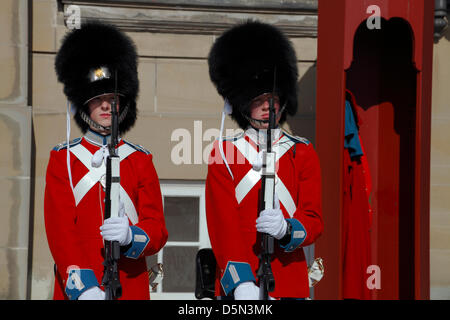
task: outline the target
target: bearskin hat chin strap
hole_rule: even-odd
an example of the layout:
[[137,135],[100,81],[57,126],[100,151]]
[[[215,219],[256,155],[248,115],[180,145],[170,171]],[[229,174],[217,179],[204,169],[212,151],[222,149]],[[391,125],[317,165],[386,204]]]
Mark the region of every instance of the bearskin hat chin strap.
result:
[[227,99],[225,99],[224,106],[222,113],[221,124],[219,136],[219,150],[223,160],[227,168],[227,169],[231,176],[234,181],[234,177],[227,161],[223,150],[223,133],[225,116],[228,114],[229,115],[231,114],[233,109],[231,105],[229,103]]
[[[106,127],[99,124],[93,120],[82,110],[79,111],[81,117],[89,126],[94,128],[100,131],[101,132],[108,132],[111,130],[111,126]],[[119,124],[124,120],[127,114],[129,105],[127,104],[118,118]]]
[[[66,121],[66,125],[67,159],[66,157],[68,173],[70,184],[72,191],[74,190],[72,179],[70,160],[70,136],[71,128],[70,121],[71,105],[69,100],[67,100]],[[110,127],[105,127],[100,125],[91,119],[84,111],[80,110],[80,114],[82,119],[89,125],[101,131],[110,131]],[[128,103],[119,116],[119,123],[124,120],[128,111]]]
[[68,173],[70,184],[72,191],[74,190],[71,172],[70,159],[70,137],[71,125],[70,121],[71,105],[68,99],[67,101],[66,120],[66,134],[67,150],[66,163],[67,165]]
[[[256,123],[260,125],[264,124],[269,123],[269,120],[263,120],[252,118],[244,113],[242,111],[241,113],[245,119],[246,117],[247,121],[249,121],[250,124],[255,123]],[[277,112],[275,119],[279,119],[281,116],[286,107],[286,103],[287,104],[286,102],[281,109]]]

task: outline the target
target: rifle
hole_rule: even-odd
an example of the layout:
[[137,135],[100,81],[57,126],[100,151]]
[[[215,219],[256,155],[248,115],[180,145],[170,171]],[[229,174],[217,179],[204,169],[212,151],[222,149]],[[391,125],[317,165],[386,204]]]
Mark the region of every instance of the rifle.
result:
[[[269,101],[269,123],[267,131],[266,145],[266,149],[263,153],[262,180],[262,184],[260,200],[260,208],[265,209],[273,209],[275,186],[275,154],[272,150],[273,137],[272,133],[275,126],[275,116],[274,100],[276,77],[276,67],[274,73],[274,83],[272,95]],[[273,291],[275,287],[275,281],[271,267],[270,260],[274,250],[274,238],[266,233],[261,233],[261,250],[259,258],[259,268],[257,273],[259,281],[260,295],[260,300],[269,300],[269,292]]]
[[[106,169],[105,211],[105,220],[111,217],[119,217],[120,171],[120,159],[116,151],[116,147],[118,143],[118,127],[117,96],[117,69],[115,72],[115,87],[114,98],[111,107],[111,139],[108,145],[109,154],[107,158]],[[120,246],[118,241],[105,241],[105,259],[103,263],[104,267],[104,273],[102,283],[105,289],[105,300],[114,300],[122,297],[122,288],[120,283],[118,267],[118,261],[120,257]]]

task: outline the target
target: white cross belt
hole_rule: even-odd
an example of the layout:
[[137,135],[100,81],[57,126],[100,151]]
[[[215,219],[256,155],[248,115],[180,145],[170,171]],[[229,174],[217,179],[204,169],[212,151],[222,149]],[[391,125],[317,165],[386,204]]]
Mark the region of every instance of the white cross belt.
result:
[[[95,184],[101,180],[102,176],[106,174],[106,166],[103,160],[100,167],[96,168],[92,166],[91,161],[93,154],[82,145],[80,144],[70,148],[70,150],[89,170],[77,184],[74,189],[74,195],[77,206],[87,193]],[[134,205],[131,199],[125,190],[120,185],[120,198],[124,205],[126,214],[134,226],[138,221],[138,216]],[[123,160],[136,151],[136,150],[127,144],[124,144],[117,148],[120,160],[121,161]]]
[[[258,182],[261,178],[262,174],[262,170],[257,171],[252,168],[241,180],[236,187],[235,193],[238,204],[242,201],[248,193]],[[296,205],[289,191],[276,173],[275,180],[275,191],[279,199],[291,217],[292,217],[296,210]],[[232,142],[244,157],[253,165],[258,157],[258,153],[255,148],[251,146],[249,142],[246,139],[242,138]],[[272,147],[276,155],[277,164],[279,160],[295,143],[285,136],[284,136]]]

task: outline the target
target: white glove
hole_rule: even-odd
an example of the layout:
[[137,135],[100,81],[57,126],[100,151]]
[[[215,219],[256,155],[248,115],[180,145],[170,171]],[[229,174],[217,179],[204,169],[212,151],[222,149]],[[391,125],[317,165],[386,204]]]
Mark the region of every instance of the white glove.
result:
[[120,206],[119,217],[112,217],[105,220],[103,225],[100,228],[101,232],[100,233],[105,241],[118,241],[121,246],[125,246],[131,243],[132,238],[132,234],[131,229],[129,226],[129,222],[128,218],[124,213],[124,206],[121,201]]
[[234,299],[237,300],[259,300],[259,294],[260,290],[258,286],[252,281],[248,281],[240,284],[235,288],[234,293]]
[[280,206],[279,201],[277,196],[275,194],[274,205],[274,209],[269,209],[263,210],[260,215],[256,220],[256,227],[257,231],[262,233],[266,233],[272,236],[278,240],[279,240],[285,236],[287,229],[287,223],[281,210],[280,211]]
[[105,145],[96,151],[91,160],[91,165],[96,168],[99,168],[102,164],[103,160],[105,163],[106,166],[106,160],[109,155],[109,150],[106,145]]
[[78,300],[105,300],[105,292],[100,289],[99,287],[95,286],[96,287],[92,287],[83,292],[78,298]]

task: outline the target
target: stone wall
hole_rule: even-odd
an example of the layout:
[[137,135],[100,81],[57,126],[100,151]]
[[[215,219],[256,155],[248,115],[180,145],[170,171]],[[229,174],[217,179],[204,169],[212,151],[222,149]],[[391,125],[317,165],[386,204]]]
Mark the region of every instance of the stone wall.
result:
[[0,216],[0,299],[25,299],[27,295],[27,279],[29,272],[29,228],[30,206],[30,183],[32,139],[32,124],[31,109],[28,102],[28,0],[5,0],[0,2],[0,145],[2,152],[0,158],[0,201],[1,205]]
[[450,79],[450,29],[447,29],[445,34],[434,47],[433,70],[432,120],[431,143],[431,173],[430,196],[430,295],[431,299],[439,299],[450,300],[450,295],[450,253],[450,146],[449,142],[450,132],[450,86],[448,82]]

